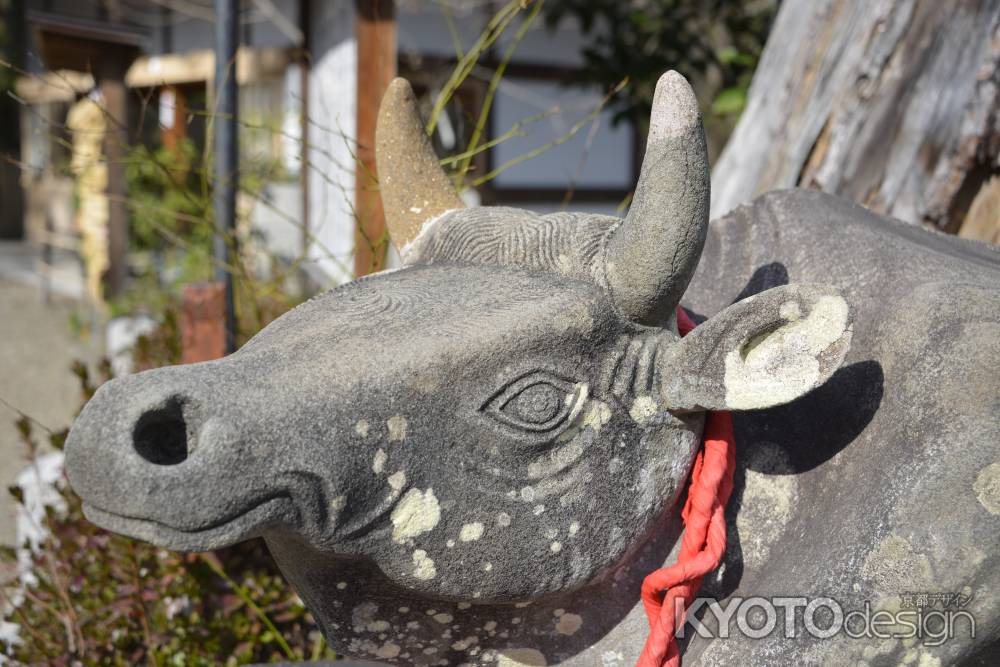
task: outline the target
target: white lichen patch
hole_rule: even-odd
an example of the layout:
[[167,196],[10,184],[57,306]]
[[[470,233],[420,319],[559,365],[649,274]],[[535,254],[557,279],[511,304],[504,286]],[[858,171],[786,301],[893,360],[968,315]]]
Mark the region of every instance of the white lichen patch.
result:
[[387,480],[389,485],[393,490],[398,491],[404,487],[406,482],[406,477],[404,471],[399,471],[389,476]]
[[381,474],[384,470],[388,457],[385,451],[381,448],[376,451],[373,460],[372,469],[375,474]]
[[636,398],[633,402],[629,412],[630,417],[637,423],[641,425],[646,425],[656,414],[658,410],[658,406],[654,398],[648,395],[644,395]]
[[511,525],[511,519],[510,515],[505,512],[500,512],[497,517],[497,524],[503,527],[507,527]]
[[611,410],[607,403],[599,400],[589,400],[582,421],[582,427],[590,427],[598,431],[609,422],[612,415]]
[[741,540],[744,564],[750,568],[759,568],[765,564],[773,544],[779,542],[787,524],[791,519],[798,500],[798,484],[796,475],[790,474],[792,470],[786,452],[776,444],[765,441],[750,449],[748,454],[749,462],[740,510],[737,514],[736,521]]
[[463,525],[460,531],[459,540],[463,542],[467,542],[479,540],[482,536],[484,532],[484,525],[479,522],[471,522]]
[[474,636],[467,636],[465,638],[455,642],[451,646],[452,649],[458,651],[465,651],[479,642],[478,637]]
[[412,555],[412,559],[414,567],[413,576],[421,580],[430,580],[436,576],[436,568],[433,560],[429,558],[426,551],[421,549],[416,549]]
[[340,495],[333,498],[330,503],[330,508],[332,512],[337,513],[341,511],[346,507],[347,501],[346,495]]
[[406,438],[408,424],[406,418],[401,415],[394,415],[387,420],[388,434],[388,438],[389,442],[401,442]]
[[548,664],[544,655],[539,650],[528,648],[508,648],[499,650],[498,660],[497,663],[498,667],[547,667]]
[[570,613],[564,613],[559,616],[555,626],[556,631],[560,634],[565,635],[573,635],[582,627],[583,623],[582,617],[576,614]]
[[355,424],[354,429],[356,434],[363,439],[368,437],[370,426],[369,422],[365,419],[359,419]]
[[490,562],[486,562],[483,566],[482,568],[484,572],[491,572],[493,568],[493,564]]
[[980,504],[991,514],[996,515],[1000,514],[1000,463],[995,462],[985,467],[979,472],[973,485],[973,489]]
[[401,653],[401,649],[396,643],[387,642],[378,649],[375,654],[379,659],[389,659],[396,658]]
[[729,352],[725,359],[725,375],[726,405],[733,409],[756,409],[788,402],[807,392],[819,382],[821,376],[818,355],[840,339],[848,326],[848,306],[843,297],[828,295],[819,298],[807,316],[785,324]]
[[916,552],[906,539],[898,535],[890,534],[876,545],[874,549],[867,555],[860,569],[860,574],[875,583],[877,592],[887,595],[898,595],[899,591],[931,590],[933,586],[933,575],[929,560],[926,555]]
[[797,301],[788,301],[781,304],[779,308],[779,316],[788,321],[797,321],[801,316],[801,309]]
[[405,494],[391,513],[390,518],[393,525],[393,539],[399,543],[403,543],[407,540],[431,530],[437,525],[440,519],[440,506],[431,487],[424,491],[412,488]]
[[572,521],[569,526],[568,531],[569,536],[575,536],[579,531],[580,525],[578,521]]
[[442,612],[432,615],[432,618],[439,623],[444,624],[450,624],[453,620],[453,616],[447,613]]
[[562,550],[562,546],[561,542],[555,541],[550,544],[550,550],[554,553],[558,553]]

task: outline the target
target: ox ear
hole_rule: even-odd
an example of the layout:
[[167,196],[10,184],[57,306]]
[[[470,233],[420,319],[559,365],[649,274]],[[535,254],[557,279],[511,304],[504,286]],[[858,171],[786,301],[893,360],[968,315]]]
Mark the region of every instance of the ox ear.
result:
[[663,407],[673,411],[732,410],[752,410],[785,404],[807,393],[825,382],[840,366],[849,347],[851,336],[851,317],[847,303],[837,290],[829,287],[810,285],[789,285],[768,290],[740,301],[714,316],[662,353],[656,364]]

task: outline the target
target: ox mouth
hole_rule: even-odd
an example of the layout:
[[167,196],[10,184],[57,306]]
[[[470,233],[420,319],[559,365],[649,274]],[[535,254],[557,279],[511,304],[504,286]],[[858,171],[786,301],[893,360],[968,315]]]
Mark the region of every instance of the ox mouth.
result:
[[163,548],[180,551],[207,551],[223,548],[257,536],[267,525],[278,522],[295,522],[295,506],[290,495],[284,493],[264,499],[247,511],[229,517],[225,517],[201,527],[190,529],[178,528],[157,520],[131,516],[103,509],[87,502],[83,502],[83,512],[88,520],[107,530],[151,543]]

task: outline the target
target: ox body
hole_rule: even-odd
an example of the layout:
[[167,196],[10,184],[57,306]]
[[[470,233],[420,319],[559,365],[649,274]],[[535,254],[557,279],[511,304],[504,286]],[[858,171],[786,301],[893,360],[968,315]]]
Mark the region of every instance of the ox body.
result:
[[[903,584],[978,586],[979,638],[936,648],[776,637],[756,643],[696,637],[686,649],[691,660],[724,657],[760,664],[858,659],[872,651],[933,661],[948,651],[969,662],[996,631],[994,582],[998,517],[996,443],[996,377],[984,367],[997,346],[997,261],[988,252],[906,229],[819,194],[780,193],[708,226],[708,168],[697,105],[686,81],[670,72],[658,84],[647,155],[627,219],[569,213],[541,216],[511,208],[463,209],[429,147],[408,85],[394,81],[381,111],[377,158],[388,223],[407,266],[347,284],[295,308],[225,360],[140,373],[106,384],[82,412],[67,441],[67,470],[90,518],[105,527],[171,548],[207,550],[260,535],[338,653],[406,665],[628,665],[635,661],[647,632],[638,594],[645,573],[675,559],[678,502],[701,436],[704,410],[736,411],[740,460],[727,561],[705,588],[718,596],[763,593],[896,595]],[[706,255],[686,303],[696,315],[712,315],[683,340],[677,336],[675,312],[705,246]],[[923,491],[949,503],[939,514],[918,511],[911,494]],[[970,400],[956,388],[959,376],[970,378],[977,394]]]

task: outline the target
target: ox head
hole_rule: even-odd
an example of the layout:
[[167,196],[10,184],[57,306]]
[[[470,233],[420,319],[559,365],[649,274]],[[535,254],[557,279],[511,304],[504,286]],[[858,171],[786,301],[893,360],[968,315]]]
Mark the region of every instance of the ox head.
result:
[[408,84],[397,79],[388,90],[378,124],[378,163],[387,220],[406,267],[360,279],[314,298],[277,320],[230,357],[206,363],[155,370],[115,380],[100,389],[78,418],[66,447],[70,481],[85,503],[87,516],[104,527],[172,548],[207,550],[259,535],[295,547],[293,582],[309,587],[308,568],[337,559],[366,559],[401,589],[453,599],[520,600],[580,586],[609,572],[633,550],[677,499],[700,439],[704,410],[755,410],[791,401],[822,383],[840,365],[851,337],[848,307],[833,289],[815,286],[785,286],[740,301],[680,339],[674,312],[698,262],[708,225],[709,177],[704,135],[694,94],[681,76],[671,71],[657,85],[647,153],[628,218],[563,213],[541,216],[520,209],[463,207],[429,146]]

